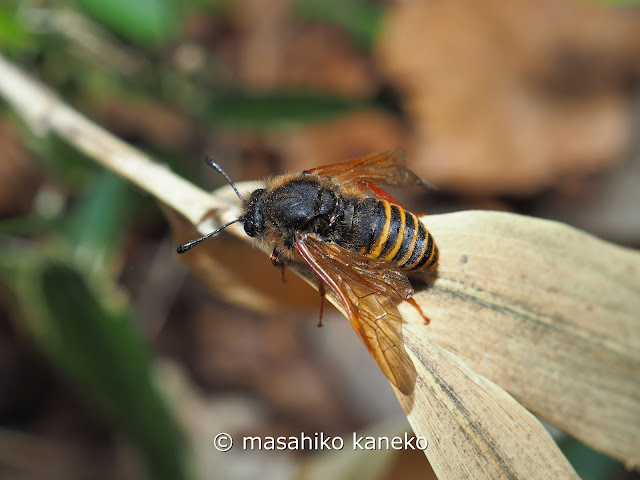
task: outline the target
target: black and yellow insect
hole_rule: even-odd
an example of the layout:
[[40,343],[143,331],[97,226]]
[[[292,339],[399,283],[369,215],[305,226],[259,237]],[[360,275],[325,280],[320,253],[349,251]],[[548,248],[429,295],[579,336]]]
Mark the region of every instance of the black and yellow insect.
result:
[[[243,223],[245,232],[272,250],[271,259],[274,265],[282,266],[288,262],[305,262],[316,274],[321,295],[326,285],[342,304],[355,330],[389,380],[404,393],[411,392],[416,371],[403,346],[399,329],[402,319],[393,301],[408,300],[420,310],[412,298],[413,289],[407,275],[435,268],[438,258],[438,249],[432,236],[416,215],[408,211],[377,185],[386,185],[398,187],[413,185],[429,186],[405,166],[404,151],[398,148],[345,162],[319,167],[297,174],[286,174],[267,181],[246,200],[235,190],[243,202],[243,213],[239,218],[205,236],[179,246],[178,253],[183,253],[199,242],[235,222]],[[208,159],[209,164],[221,173],[234,188],[233,183],[217,164]]]

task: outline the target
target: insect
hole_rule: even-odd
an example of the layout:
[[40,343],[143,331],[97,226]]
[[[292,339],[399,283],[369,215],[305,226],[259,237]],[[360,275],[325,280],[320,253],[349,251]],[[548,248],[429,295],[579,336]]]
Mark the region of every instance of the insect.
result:
[[287,263],[305,263],[316,273],[322,300],[327,286],[341,303],[354,329],[388,379],[404,394],[412,393],[416,375],[415,368],[403,345],[401,330],[402,318],[394,302],[408,299],[428,321],[412,297],[414,291],[407,275],[434,269],[438,259],[438,250],[432,236],[416,215],[406,210],[378,185],[401,187],[413,185],[430,187],[406,167],[404,149],[394,149],[347,161],[311,169],[298,174],[285,174],[266,181],[263,187],[255,190],[245,199],[221,167],[207,157],[207,163],[225,177],[243,203],[243,212],[240,217],[204,236],[178,246],[177,253],[184,253],[198,243],[236,222],[242,223],[247,234],[272,249],[271,260],[274,265],[284,268]]

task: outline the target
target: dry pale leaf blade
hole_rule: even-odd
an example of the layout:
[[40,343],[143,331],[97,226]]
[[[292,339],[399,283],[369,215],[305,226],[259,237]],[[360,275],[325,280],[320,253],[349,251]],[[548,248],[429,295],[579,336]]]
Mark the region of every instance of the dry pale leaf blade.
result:
[[578,477],[549,434],[537,419],[501,388],[472,370],[456,356],[429,341],[424,334],[424,325],[406,325],[404,329],[405,345],[413,358],[418,372],[418,379],[412,398],[408,399],[396,391],[398,397],[416,434],[427,439],[429,443],[425,453],[439,479],[490,479],[507,478],[566,479]]
[[[416,299],[433,320],[423,333],[434,343],[458,355],[475,370],[508,391],[527,408],[586,443],[631,465],[638,465],[640,420],[640,255],[636,252],[613,245],[562,224],[504,213],[475,211],[423,218],[441,249],[438,276],[431,288],[416,294]],[[403,317],[419,322],[412,309],[402,307]]]

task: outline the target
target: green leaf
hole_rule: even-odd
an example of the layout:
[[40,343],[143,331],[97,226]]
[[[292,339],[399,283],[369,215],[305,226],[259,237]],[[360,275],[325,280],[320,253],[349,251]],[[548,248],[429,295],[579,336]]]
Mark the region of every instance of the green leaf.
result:
[[155,479],[188,479],[183,440],[171,412],[153,381],[149,350],[130,316],[115,305],[113,292],[106,288],[97,291],[79,271],[69,264],[58,260],[43,260],[39,253],[34,253],[29,260],[18,265],[12,276],[19,305],[24,311],[26,323],[36,343],[51,359],[56,367],[86,396],[123,430],[140,452],[147,464],[151,477]]
[[598,3],[607,5],[622,6],[636,6],[640,4],[640,0],[584,0],[588,3]]
[[172,0],[76,0],[77,3],[96,19],[100,21],[117,33],[135,42],[145,45],[157,45],[166,43],[174,37],[179,28],[181,18],[178,14],[177,3]]
[[252,93],[243,92],[228,96],[215,99],[207,106],[207,111],[213,122],[222,127],[246,129],[272,129],[285,128],[311,122],[323,121],[343,115],[362,106],[362,102],[344,98],[329,94],[306,92],[286,92]]
[[22,23],[17,14],[17,9],[15,5],[5,5],[0,8],[0,44],[5,51],[17,51],[25,49],[32,41],[27,34]]
[[105,268],[115,254],[119,246],[119,241],[127,227],[130,210],[130,187],[118,177],[106,171],[101,171],[93,180],[91,186],[83,201],[78,205],[71,223],[69,231],[70,240],[74,247],[76,259],[85,267],[85,271],[98,271]]
[[612,479],[619,478],[625,478],[626,469],[623,464],[613,459],[590,448],[581,442],[569,436],[566,436],[558,441],[561,449],[571,463],[582,480],[596,480],[608,478]]
[[381,25],[384,12],[384,7],[368,1],[356,0],[345,1],[341,0],[298,0],[295,5],[295,12],[298,18],[308,21],[320,21],[337,24],[348,30],[357,42],[363,47],[371,48],[375,42]]

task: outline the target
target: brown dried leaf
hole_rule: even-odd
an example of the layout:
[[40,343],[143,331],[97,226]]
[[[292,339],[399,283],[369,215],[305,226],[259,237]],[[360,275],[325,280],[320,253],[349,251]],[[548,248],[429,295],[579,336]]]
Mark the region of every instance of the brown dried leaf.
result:
[[29,211],[34,197],[42,179],[35,165],[18,137],[8,124],[0,123],[0,143],[3,147],[2,161],[0,163],[0,217],[11,216]]
[[370,60],[355,47],[346,31],[338,27],[327,24],[303,24],[291,29],[281,50],[280,54],[278,75],[273,78],[271,87],[280,88],[307,89],[330,92],[347,97],[363,98],[373,94],[377,83]]
[[454,1],[444,2],[401,2],[390,10],[378,50],[381,67],[405,95],[406,107],[415,124],[415,157],[420,162],[415,171],[435,184],[464,192],[487,193],[503,192],[526,193],[553,184],[562,176],[580,175],[608,167],[620,161],[630,142],[632,105],[624,85],[637,74],[637,58],[640,53],[640,17],[624,9],[567,0],[546,0],[542,2],[512,2],[507,5],[494,0]]
[[349,97],[366,97],[374,92],[378,81],[375,75],[369,58],[357,48],[347,32],[339,27],[328,24],[295,22],[292,13],[292,0],[269,1],[237,0],[230,3],[231,19],[239,34],[237,56],[230,63],[238,66],[238,82],[254,90],[295,89],[319,90]]
[[278,133],[271,134],[268,140],[270,144],[283,153],[283,170],[294,171],[301,171],[312,166],[327,164],[327,159],[348,159],[378,151],[384,151],[397,146],[406,144],[407,136],[404,128],[399,121],[392,116],[375,110],[363,110],[347,114],[331,121],[309,125],[297,129],[295,135]]

